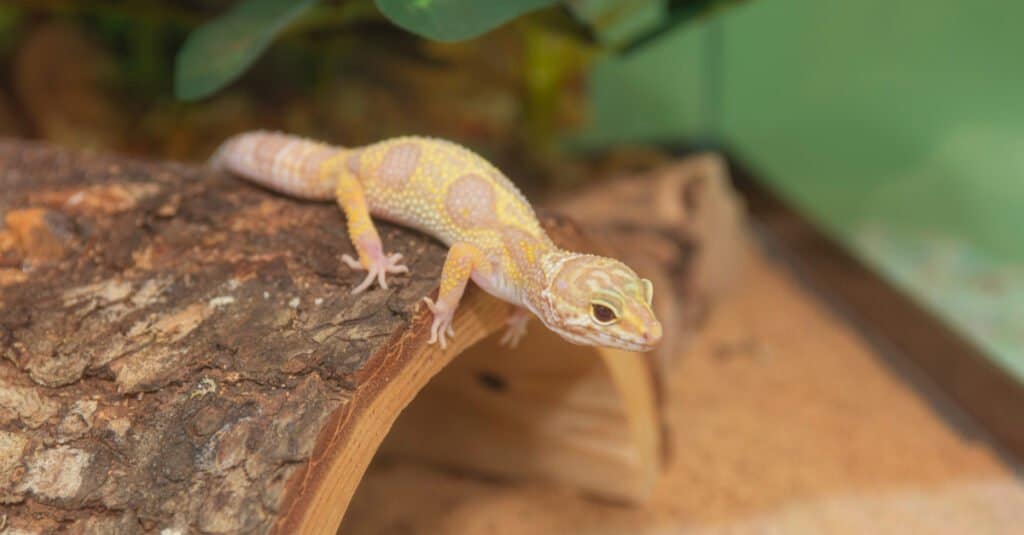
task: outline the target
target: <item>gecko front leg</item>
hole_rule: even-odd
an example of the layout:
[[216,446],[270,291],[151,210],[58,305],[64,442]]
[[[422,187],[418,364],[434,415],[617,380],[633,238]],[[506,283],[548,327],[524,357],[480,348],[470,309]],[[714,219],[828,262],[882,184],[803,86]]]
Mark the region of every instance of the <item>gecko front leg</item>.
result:
[[341,169],[336,191],[337,201],[346,216],[349,235],[358,254],[358,261],[345,253],[341,258],[350,268],[368,271],[366,278],[350,292],[356,295],[367,289],[376,280],[382,288],[387,289],[386,273],[407,273],[409,268],[399,263],[402,257],[401,253],[385,254],[379,235],[371,219],[362,187],[353,174],[346,169]]
[[480,248],[467,242],[457,242],[451,246],[442,270],[439,293],[436,302],[427,297],[422,298],[434,315],[430,338],[428,344],[438,342],[443,350],[447,345],[446,336],[453,337],[455,333],[450,324],[469,280],[472,276],[489,277],[493,269],[486,256]]

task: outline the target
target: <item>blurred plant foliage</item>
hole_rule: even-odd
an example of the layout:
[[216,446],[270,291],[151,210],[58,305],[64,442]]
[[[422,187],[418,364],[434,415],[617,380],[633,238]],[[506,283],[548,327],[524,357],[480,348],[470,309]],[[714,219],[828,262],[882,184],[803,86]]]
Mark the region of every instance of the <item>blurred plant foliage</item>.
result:
[[36,137],[67,146],[184,160],[203,160],[228,135],[254,128],[280,129],[342,145],[358,145],[393,136],[414,133],[445,137],[468,145],[519,178],[520,186],[541,188],[579,183],[593,174],[563,151],[560,139],[588,122],[587,78],[590,68],[603,53],[628,53],[659,35],[732,0],[365,0],[10,0],[0,3],[0,136]]
[[228,12],[191,33],[176,57],[175,94],[183,100],[193,100],[207,96],[236,78],[265,51],[279,32],[315,4],[317,0],[246,0],[238,3]]
[[[544,18],[566,33],[582,37],[584,41],[615,51],[629,51],[658,38],[672,28],[738,0],[374,0],[375,6],[383,16],[396,25],[423,38],[443,42],[461,41],[477,37],[513,19],[541,10],[559,10],[571,17],[548,16]],[[198,27],[189,35],[176,58],[174,87],[176,96],[183,100],[196,100],[209,96],[236,79],[263,53],[275,38],[289,27],[316,28],[326,21],[335,24],[363,20],[369,0],[343,0],[338,4],[317,11],[317,0],[239,0],[230,10]],[[566,17],[575,22],[565,24]]]

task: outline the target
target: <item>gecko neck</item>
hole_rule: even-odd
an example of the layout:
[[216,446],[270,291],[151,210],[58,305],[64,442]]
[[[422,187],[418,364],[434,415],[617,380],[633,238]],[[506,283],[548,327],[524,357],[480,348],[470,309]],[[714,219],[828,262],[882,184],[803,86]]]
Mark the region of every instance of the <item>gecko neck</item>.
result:
[[565,263],[573,258],[580,256],[579,253],[564,250],[553,245],[545,252],[539,257],[537,276],[534,281],[538,290],[525,293],[524,304],[547,325],[551,326],[557,322],[557,316],[555,312],[554,301],[557,293],[566,289],[556,287],[555,280]]

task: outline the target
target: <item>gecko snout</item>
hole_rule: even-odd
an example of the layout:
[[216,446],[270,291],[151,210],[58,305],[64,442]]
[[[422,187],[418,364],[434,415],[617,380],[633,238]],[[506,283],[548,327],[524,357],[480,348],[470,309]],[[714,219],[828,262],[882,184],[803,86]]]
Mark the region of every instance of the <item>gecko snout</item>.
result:
[[643,333],[644,344],[649,347],[652,347],[660,341],[663,335],[663,331],[661,323],[654,319],[648,326],[648,327]]

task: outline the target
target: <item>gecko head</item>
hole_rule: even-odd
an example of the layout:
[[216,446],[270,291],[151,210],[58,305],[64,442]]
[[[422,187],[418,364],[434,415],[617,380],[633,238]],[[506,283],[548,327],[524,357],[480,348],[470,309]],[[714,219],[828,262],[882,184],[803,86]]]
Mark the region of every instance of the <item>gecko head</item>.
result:
[[613,259],[590,255],[566,253],[547,263],[548,284],[543,294],[548,314],[542,315],[547,327],[575,344],[610,347],[634,351],[647,351],[653,349],[662,337],[662,327],[652,311],[653,285],[649,280],[641,278],[625,264]]

